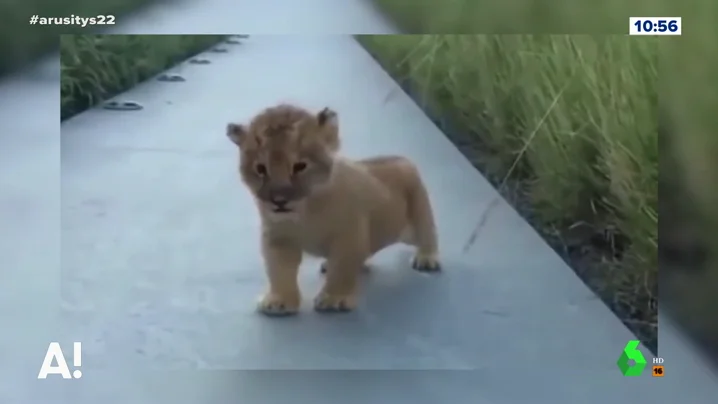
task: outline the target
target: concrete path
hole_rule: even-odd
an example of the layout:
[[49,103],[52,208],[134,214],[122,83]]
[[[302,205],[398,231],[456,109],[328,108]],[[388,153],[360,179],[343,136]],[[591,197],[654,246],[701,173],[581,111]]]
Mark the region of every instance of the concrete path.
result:
[[[718,393],[717,383],[670,327],[661,326],[661,355],[666,361],[667,377],[622,377],[615,364],[622,348],[633,336],[503,200],[493,207],[475,243],[465,253],[464,244],[497,194],[440,132],[351,37],[350,36],[253,36],[226,54],[206,53],[211,65],[181,65],[171,70],[188,79],[181,83],[148,81],[117,98],[139,102],[145,109],[130,113],[93,109],[63,124],[60,138],[56,59],[0,86],[0,168],[3,270],[1,284],[14,286],[0,295],[2,317],[11,324],[1,338],[0,402],[137,403],[219,403],[230,402],[271,403],[462,402],[471,403],[673,403],[685,398],[703,404]],[[366,277],[364,297],[357,312],[338,316],[319,316],[306,305],[300,317],[270,320],[253,313],[255,297],[264,289],[264,278],[256,244],[258,220],[235,172],[235,151],[222,132],[227,121],[245,119],[263,107],[281,101],[295,101],[311,109],[330,105],[339,112],[346,154],[357,157],[396,152],[415,159],[426,179],[436,209],[446,272],[429,278],[408,269],[408,250],[399,247],[384,251],[371,261],[376,270]],[[67,344],[83,340],[83,378],[78,380],[35,380],[49,340]],[[307,259],[301,271],[307,303],[321,283],[316,261]]]
[[0,82],[0,286],[0,317],[2,324],[0,335],[0,403],[30,403],[28,392],[40,393],[37,374],[49,342],[57,338],[60,291],[60,149],[59,70],[58,56],[52,56],[22,74]]

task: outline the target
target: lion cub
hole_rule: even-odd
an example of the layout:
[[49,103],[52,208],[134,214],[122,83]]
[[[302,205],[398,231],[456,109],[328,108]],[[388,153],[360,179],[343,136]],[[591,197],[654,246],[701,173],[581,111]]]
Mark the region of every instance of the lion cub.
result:
[[411,266],[418,271],[434,272],[440,270],[436,230],[429,197],[416,168],[406,157],[386,156],[353,161],[337,155],[340,145],[337,114],[328,107],[315,114],[294,106],[283,104],[263,110],[247,125],[232,123],[227,124],[226,135],[239,147],[239,170],[241,178],[255,198],[262,221],[261,247],[269,283],[268,291],[258,304],[259,311],[268,315],[290,315],[298,312],[301,299],[297,278],[303,252],[325,258],[326,281],[314,302],[314,309],[320,312],[345,312],[356,308],[359,276],[366,260],[383,248],[399,242],[415,246],[418,250]]

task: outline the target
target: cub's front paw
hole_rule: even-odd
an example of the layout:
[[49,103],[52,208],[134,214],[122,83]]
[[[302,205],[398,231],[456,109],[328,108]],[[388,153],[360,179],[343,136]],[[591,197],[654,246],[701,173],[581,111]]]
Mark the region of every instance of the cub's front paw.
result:
[[330,294],[322,291],[314,300],[314,308],[317,312],[328,313],[350,312],[356,308],[356,296],[352,294]]
[[260,300],[257,305],[257,310],[264,315],[275,317],[288,316],[294,315],[298,313],[300,304],[300,298],[298,294],[294,294],[286,296],[274,293],[266,293]]
[[441,271],[441,265],[437,258],[435,254],[425,254],[417,253],[412,262],[412,268],[420,272],[429,272],[429,273]]

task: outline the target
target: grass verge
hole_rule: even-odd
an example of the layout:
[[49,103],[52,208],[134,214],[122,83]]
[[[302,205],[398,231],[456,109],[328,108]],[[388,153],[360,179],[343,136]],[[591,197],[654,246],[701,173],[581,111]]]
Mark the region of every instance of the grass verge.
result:
[[414,35],[408,36],[367,36],[360,40],[395,77],[408,79],[413,90],[432,113],[447,118],[452,127],[448,135],[463,144],[459,136],[467,135],[480,152],[468,156],[500,189],[503,195],[518,208],[646,345],[655,350],[657,335],[657,270],[658,104],[657,81],[658,48],[656,38],[598,37],[582,36]]
[[121,23],[123,17],[145,5],[150,4],[153,0],[106,0],[102,1],[88,0],[73,0],[69,1],[47,0],[29,0],[21,2],[13,1],[0,2],[0,14],[5,16],[5,23],[0,26],[0,77],[28,63],[45,53],[57,48],[60,34],[75,34],[102,27],[98,26],[90,28],[71,25],[51,25],[45,26],[28,24],[31,15],[38,14],[42,17],[68,17],[72,14],[85,17],[100,15],[113,15],[117,17],[117,22]]
[[609,33],[625,32],[629,15],[681,15],[686,23],[682,37],[632,38],[623,36],[549,35],[475,35],[367,36],[358,38],[374,57],[423,104],[430,115],[441,118],[446,133],[502,192],[643,342],[655,351],[657,342],[656,299],[659,263],[662,307],[718,356],[718,293],[718,188],[715,184],[718,162],[717,122],[714,118],[718,98],[718,53],[717,30],[718,3],[692,0],[681,4],[666,1],[600,2],[560,0],[548,8],[533,0],[499,3],[480,0],[415,1],[374,0],[409,33],[536,33],[576,32]]
[[86,109],[135,85],[224,39],[223,35],[63,35],[60,40],[61,60],[61,116],[63,120]]

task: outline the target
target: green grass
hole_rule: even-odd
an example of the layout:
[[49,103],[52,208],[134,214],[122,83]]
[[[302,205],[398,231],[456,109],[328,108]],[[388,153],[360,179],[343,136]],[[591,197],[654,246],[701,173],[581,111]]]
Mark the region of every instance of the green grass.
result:
[[177,63],[223,40],[226,36],[216,35],[62,35],[61,40],[61,115],[63,120],[90,107],[155,75]]
[[628,2],[621,0],[603,0],[599,2],[591,0],[517,0],[495,1],[479,0],[373,0],[400,24],[405,32],[421,34],[434,33],[469,34],[482,33],[509,34],[521,33],[526,34],[546,34],[585,33],[598,34],[627,32],[629,16],[685,16],[685,10],[691,10],[692,0],[685,2],[673,2],[666,0],[635,0]]
[[[686,23],[686,15],[659,11],[670,10],[672,2],[639,2],[629,7],[641,6],[654,12],[629,11],[623,2],[558,2],[550,8],[537,9],[526,6],[532,2],[487,2],[481,0],[420,1],[376,0],[376,2],[408,32],[618,32],[627,30],[628,15],[684,15],[684,38],[629,37],[623,35],[403,35],[403,36],[363,36],[358,39],[396,79],[407,83],[433,116],[440,116],[451,124],[449,138],[469,135],[481,150],[481,157],[472,159],[558,251],[576,244],[589,247],[590,254],[563,254],[574,268],[632,330],[653,349],[657,336],[658,210],[659,159],[662,167],[672,162],[674,170],[661,170],[662,231],[690,233],[690,247],[718,250],[714,235],[718,228],[718,138],[713,117],[718,109],[718,53],[715,26],[706,23],[718,14],[713,3],[701,3],[702,8],[692,11],[697,23]],[[718,301],[714,292],[718,286],[718,262],[713,253],[696,262],[699,268],[689,271],[679,267],[675,280],[660,286],[675,297],[674,311],[693,330],[699,330],[709,341],[718,338],[715,317]],[[663,135],[659,150],[659,116]]]
[[127,14],[151,2],[151,0],[105,0],[101,1],[91,0],[41,0],[11,1],[7,0],[0,3],[0,15],[4,16],[4,23],[0,25],[0,76],[17,69],[58,46],[60,34],[71,34],[86,33],[99,30],[102,26],[87,27],[83,28],[78,26],[51,26],[29,25],[30,15],[37,14],[44,17],[65,17],[73,14],[86,17],[111,14],[116,16],[116,23],[121,23]]

